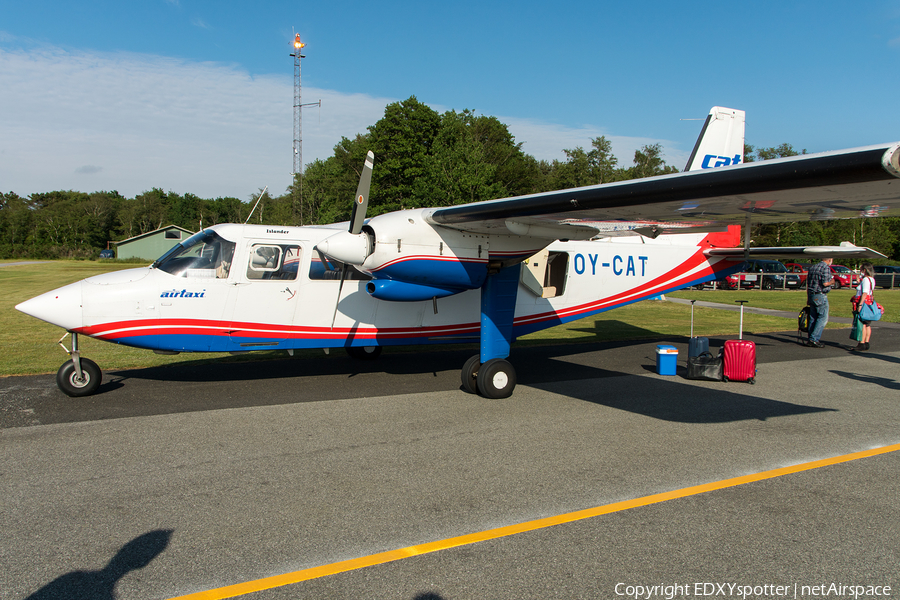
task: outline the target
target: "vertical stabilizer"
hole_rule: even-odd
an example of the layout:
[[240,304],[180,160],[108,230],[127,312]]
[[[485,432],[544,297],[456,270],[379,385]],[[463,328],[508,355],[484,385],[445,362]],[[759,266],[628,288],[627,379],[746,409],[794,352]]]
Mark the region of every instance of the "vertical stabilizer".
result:
[[684,171],[690,171],[739,164],[743,162],[745,126],[745,111],[720,107],[713,107],[710,112]]

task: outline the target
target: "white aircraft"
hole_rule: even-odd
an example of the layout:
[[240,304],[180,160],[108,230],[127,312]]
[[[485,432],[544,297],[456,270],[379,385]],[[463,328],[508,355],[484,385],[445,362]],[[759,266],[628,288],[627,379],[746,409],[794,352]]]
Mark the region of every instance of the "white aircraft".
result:
[[384,346],[479,341],[481,350],[464,364],[461,375],[463,389],[492,399],[510,396],[516,384],[516,372],[507,359],[515,337],[731,274],[750,256],[881,256],[868,249],[851,246],[816,248],[750,248],[747,239],[741,248],[740,231],[753,223],[895,214],[900,206],[900,143],[743,164],[744,111],[713,107],[684,173],[449,207],[405,210],[365,219],[374,155],[367,155],[350,224],[296,227],[220,224],[201,231],[175,247],[150,266],[91,277],[18,304],[18,310],[61,327],[72,333],[71,357],[56,374],[60,390],[73,397],[96,392],[103,374],[94,362],[80,355],[77,338],[82,335],[163,353],[210,352],[343,347],[358,357],[375,357]]

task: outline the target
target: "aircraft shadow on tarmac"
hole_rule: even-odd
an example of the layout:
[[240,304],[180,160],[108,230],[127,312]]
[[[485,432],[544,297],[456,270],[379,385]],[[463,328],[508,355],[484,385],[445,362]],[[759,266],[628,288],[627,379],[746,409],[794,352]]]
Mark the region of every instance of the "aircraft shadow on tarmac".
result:
[[137,537],[123,546],[103,569],[95,571],[73,571],[59,577],[26,598],[26,600],[115,600],[115,587],[119,580],[131,571],[144,568],[168,547],[173,530],[155,530]]
[[[658,340],[631,341],[518,347],[514,349],[513,360],[519,375],[519,384],[537,388],[582,400],[663,420],[690,423],[713,423],[746,420],[764,420],[776,417],[821,412],[833,410],[754,397],[748,383],[724,383],[706,387],[686,385],[681,376],[671,381],[642,377],[636,389],[634,382],[629,383],[629,393],[610,393],[605,386],[587,385],[581,382],[644,372],[655,372],[655,346]],[[110,391],[116,387],[140,385],[140,379],[177,383],[188,382],[206,382],[215,383],[293,378],[297,379],[296,389],[313,388],[314,378],[324,375],[360,379],[353,386],[383,394],[454,389],[458,387],[458,368],[475,350],[471,348],[412,353],[384,353],[377,361],[357,361],[341,355],[321,359],[301,360],[284,359],[237,363],[214,363],[147,368],[110,374],[112,381],[101,387],[101,392]],[[242,405],[267,404],[266,399],[258,396],[240,400]],[[328,400],[322,391],[320,397],[308,398],[304,401]]]
[[[227,382],[242,382],[328,376],[353,378],[374,375],[414,376],[418,375],[435,376],[439,373],[449,373],[458,382],[460,368],[469,357],[478,352],[478,347],[473,345],[468,348],[434,346],[415,350],[387,348],[377,360],[357,360],[345,355],[342,349],[335,349],[331,355],[312,358],[274,358],[263,360],[209,362],[204,360],[190,361],[162,366],[124,370],[107,373],[98,393],[109,392],[132,380],[168,381],[180,383]],[[529,385],[544,381],[620,376],[629,373],[616,367],[624,363],[620,354],[623,349],[644,346],[652,349],[656,343],[671,343],[671,338],[664,340],[642,340],[576,343],[545,345],[514,345],[510,359],[517,371],[519,383]],[[547,363],[553,359],[563,359],[597,351],[611,351],[605,355],[589,362],[600,364],[607,368],[573,362]]]
[[647,378],[642,379],[640,384],[630,386],[628,390],[606,391],[599,389],[588,390],[571,382],[541,384],[534,387],[596,404],[661,420],[685,423],[720,423],[747,420],[757,420],[764,421],[771,418],[822,412],[831,412],[836,409],[808,406],[762,398],[740,392],[744,390],[749,391],[750,385],[745,383],[723,383],[710,382],[716,387],[699,387],[684,384],[680,375],[670,381]]

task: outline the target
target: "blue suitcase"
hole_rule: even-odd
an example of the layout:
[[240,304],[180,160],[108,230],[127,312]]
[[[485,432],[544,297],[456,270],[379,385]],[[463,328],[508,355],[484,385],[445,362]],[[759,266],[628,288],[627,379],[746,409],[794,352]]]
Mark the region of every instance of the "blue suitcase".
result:
[[689,343],[688,358],[697,357],[709,351],[709,340],[705,337],[693,337],[694,311],[694,304],[697,300],[691,300],[691,331]]
[[709,341],[707,337],[691,337],[689,343],[688,358],[696,357],[709,352]]

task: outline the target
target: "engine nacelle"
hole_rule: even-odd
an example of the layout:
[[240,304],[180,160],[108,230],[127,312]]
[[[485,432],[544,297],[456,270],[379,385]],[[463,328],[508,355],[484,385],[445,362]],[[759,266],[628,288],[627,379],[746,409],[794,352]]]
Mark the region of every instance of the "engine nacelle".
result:
[[449,288],[411,283],[401,281],[385,279],[370,280],[366,285],[366,291],[373,297],[380,300],[402,302],[414,302],[446,297],[466,290],[458,288]]
[[368,231],[375,242],[373,249],[360,268],[380,282],[390,280],[394,282],[409,284],[413,287],[396,286],[397,292],[389,291],[395,286],[388,286],[383,290],[379,287],[374,296],[381,299],[396,299],[402,301],[411,301],[446,296],[466,290],[480,288],[487,277],[488,265],[488,238],[450,229],[433,227],[424,220],[420,209],[377,216],[368,221],[363,231]]

